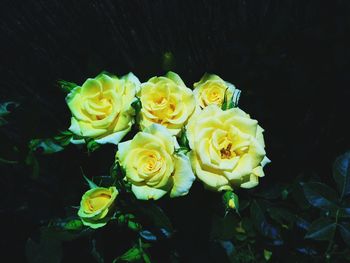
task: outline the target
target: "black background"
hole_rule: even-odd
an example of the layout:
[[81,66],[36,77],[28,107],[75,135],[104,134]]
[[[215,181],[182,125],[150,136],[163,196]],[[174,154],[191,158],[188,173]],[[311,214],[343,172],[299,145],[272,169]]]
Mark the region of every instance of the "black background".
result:
[[[195,1],[97,1],[0,1],[0,41],[0,101],[20,101],[20,106],[11,116],[9,125],[1,128],[0,155],[9,159],[24,159],[29,139],[49,137],[69,127],[70,115],[64,100],[65,95],[56,84],[57,80],[62,79],[80,84],[104,70],[120,75],[132,72],[139,77],[142,82],[153,76],[165,74],[163,59],[165,52],[172,52],[175,63],[171,69],[179,74],[190,88],[206,72],[217,74],[242,90],[240,106],[264,126],[268,157],[272,160],[260,187],[277,182],[289,182],[301,174],[320,177],[322,181],[331,184],[331,165],[336,156],[350,149],[349,107],[350,89],[349,12],[350,2],[344,0],[324,1],[314,0],[292,1],[265,0],[259,1],[242,0],[220,1],[199,0]],[[72,146],[57,155],[40,157],[40,176],[38,180],[30,180],[31,169],[25,166],[0,165],[2,190],[0,215],[2,228],[1,247],[19,252],[12,255],[12,262],[25,262],[23,250],[27,237],[35,235],[39,226],[51,218],[65,215],[64,207],[78,204],[82,193],[86,190],[80,171],[80,165],[90,177],[106,173],[113,161],[115,149],[111,146],[90,156]],[[179,230],[184,223],[191,224],[193,236],[197,235],[199,241],[188,248],[185,242],[180,251],[189,262],[213,262],[200,240],[206,240],[202,230],[206,225],[206,209],[209,196],[171,201],[171,208],[165,208],[171,216],[181,217],[176,224]],[[83,242],[67,246],[65,261],[69,262],[76,255],[84,258]],[[211,198],[215,193],[207,193]],[[19,150],[13,150],[14,144]]]

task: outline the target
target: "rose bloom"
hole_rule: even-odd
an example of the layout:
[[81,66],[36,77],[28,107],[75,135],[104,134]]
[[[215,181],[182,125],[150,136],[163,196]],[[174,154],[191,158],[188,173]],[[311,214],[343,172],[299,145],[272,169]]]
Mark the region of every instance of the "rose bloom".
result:
[[235,187],[248,188],[256,187],[259,178],[264,176],[263,167],[268,161],[264,148],[263,129],[259,126],[257,121],[250,118],[248,114],[238,108],[234,108],[224,111],[216,105],[210,105],[198,114],[192,117],[187,126],[187,135],[191,151],[189,155],[196,175],[204,184],[207,188],[218,191],[227,190],[231,190]]
[[145,83],[142,83],[140,90],[137,95],[140,99],[142,104],[142,108],[139,115],[139,121],[141,129],[142,130],[154,123],[160,124],[165,127],[174,135],[178,135],[182,128],[186,124],[188,119],[194,111],[196,105],[194,96],[191,90],[187,88],[181,78],[175,72],[169,72],[163,77],[154,77],[150,79]]
[[[101,144],[110,143],[117,144],[128,132],[134,122],[133,116],[135,114],[131,104],[135,98],[135,94],[139,88],[140,83],[136,76],[131,73],[119,79],[118,77],[102,74],[93,79],[91,78],[87,79],[83,85],[75,88],[67,95],[66,100],[72,114],[70,130],[76,135],[95,139],[96,142]],[[72,141],[78,143],[84,141]]]
[[222,79],[218,76],[213,74],[205,74],[200,81],[194,84],[194,88],[193,92],[201,108],[205,108],[206,106],[213,105],[217,105],[221,108],[226,97],[227,105],[233,100],[238,100],[240,92],[234,85]]
[[182,196],[187,194],[195,178],[191,166],[189,158],[183,154],[175,153],[175,148],[177,145],[175,137],[171,135],[167,129],[161,125],[153,124],[141,132],[137,133],[133,139],[119,144],[118,147],[117,157],[126,174],[126,180],[132,184],[132,191],[138,199],[146,200],[150,199],[157,200],[169,192],[171,197],[175,197]]
[[103,226],[107,224],[108,218],[106,217],[111,208],[114,201],[118,194],[118,190],[114,187],[105,188],[103,187],[97,187],[89,190],[82,196],[80,207],[78,214],[82,221],[84,225],[88,226],[95,229]]

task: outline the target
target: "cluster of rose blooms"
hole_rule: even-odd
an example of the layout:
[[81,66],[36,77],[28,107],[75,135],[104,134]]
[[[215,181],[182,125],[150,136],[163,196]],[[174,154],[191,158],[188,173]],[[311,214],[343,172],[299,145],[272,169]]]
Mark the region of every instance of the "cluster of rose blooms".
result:
[[[169,193],[171,198],[188,194],[195,179],[199,179],[207,189],[217,191],[232,190],[236,188],[251,188],[256,186],[260,177],[264,177],[263,166],[269,162],[264,149],[263,129],[246,113],[237,107],[235,101],[239,96],[239,91],[235,86],[216,75],[205,74],[200,81],[194,84],[192,89],[186,86],[180,76],[173,72],[168,72],[165,76],[153,77],[142,84],[132,72],[120,78],[107,74],[101,74],[94,78],[87,79],[83,85],[75,87],[65,98],[72,113],[70,131],[77,136],[71,141],[76,144],[85,142],[84,138],[92,139],[99,144],[111,143],[117,145],[116,160],[125,172],[125,180],[131,185],[131,189],[136,198],[141,200],[158,199]],[[83,196],[78,214],[85,225],[96,228],[106,224],[105,218],[119,191],[112,185],[110,188],[95,187],[86,192]],[[133,125],[139,129],[129,141],[122,140],[130,132]],[[179,138],[186,138],[187,143],[186,147],[179,143]],[[135,110],[135,102],[139,104],[139,109]]]

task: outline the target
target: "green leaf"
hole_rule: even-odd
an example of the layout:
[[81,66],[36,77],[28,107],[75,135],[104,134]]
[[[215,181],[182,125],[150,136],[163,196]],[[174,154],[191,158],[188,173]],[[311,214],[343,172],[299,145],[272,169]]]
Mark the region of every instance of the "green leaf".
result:
[[74,219],[69,221],[64,224],[64,229],[69,230],[81,230],[83,227],[82,221],[79,219]]
[[130,262],[134,262],[141,259],[143,254],[142,250],[137,246],[135,244],[135,246],[131,248],[127,251],[121,256],[112,261],[114,262],[113,263],[121,262],[123,261]]
[[188,149],[186,150],[188,151],[190,150],[189,143],[188,139],[186,135],[186,129],[184,128],[182,128],[178,142],[179,142],[180,148]]
[[350,223],[346,222],[340,222],[342,223],[338,224],[340,231],[342,237],[345,243],[349,246],[350,246]]
[[265,215],[262,208],[259,203],[255,200],[253,200],[251,205],[250,208],[250,214],[253,221],[253,223],[255,227],[263,236],[276,240],[280,240],[280,233],[279,229],[270,224],[266,219]]
[[238,225],[238,217],[231,213],[226,215],[228,216],[222,217],[224,218],[214,215],[212,219],[212,225],[211,229],[210,238],[213,240],[227,240],[231,239],[236,236],[236,231],[235,229]]
[[19,103],[11,101],[6,102],[0,103],[0,117],[3,117],[7,115],[13,111],[13,110],[19,106]]
[[221,109],[224,110],[228,109],[228,100],[227,96],[228,98],[227,94],[228,88],[226,88],[224,96],[224,99],[222,104]]
[[301,217],[297,216],[295,216],[295,222],[296,226],[297,226],[302,229],[304,230],[308,230],[310,226],[310,223]]
[[63,131],[58,134],[59,135],[54,136],[54,138],[53,139],[61,145],[63,146],[67,146],[70,142],[73,136],[74,136],[72,132],[68,131]]
[[86,145],[89,153],[93,152],[100,148],[101,146],[102,145],[98,143],[93,139],[89,138],[85,138]]
[[303,183],[302,185],[305,196],[309,203],[313,206],[324,210],[333,212],[337,210],[338,208],[337,203],[336,205],[337,199],[337,193],[331,188],[324,184],[317,182],[310,182],[308,183]]
[[248,218],[246,217],[242,219],[241,223],[242,227],[246,233],[247,236],[250,237],[255,237],[256,235],[253,223],[251,217]]
[[313,256],[317,255],[317,251],[312,248],[308,247],[300,247],[295,249],[300,253],[304,255],[311,256]]
[[341,199],[349,194],[350,194],[350,151],[338,157],[335,161],[333,165],[333,177],[337,185],[338,190],[341,196]]
[[254,195],[265,199],[270,200],[276,199],[280,197],[282,193],[285,188],[281,185],[280,184],[276,184],[274,185],[270,185],[263,189],[260,189],[256,192],[254,192]]
[[59,87],[66,93],[70,93],[74,88],[78,86],[78,85],[72,82],[65,81],[63,80],[59,80],[58,83]]
[[129,220],[128,223],[128,228],[129,228],[134,231],[139,231],[141,228],[140,224],[131,220]]
[[333,237],[335,229],[336,229],[336,225],[335,221],[334,221],[329,218],[319,218],[313,222],[309,228],[308,232],[306,233],[305,238],[308,239],[320,240],[320,241],[324,240],[328,240]]
[[304,192],[304,191],[300,182],[295,182],[297,183],[294,183],[291,190],[291,194],[294,202],[302,209],[305,210],[310,208],[311,206],[309,202],[306,198]]
[[191,150],[185,147],[180,147],[176,149],[175,150],[175,154],[179,155],[183,154],[186,155],[188,151],[189,152]]
[[142,103],[140,99],[141,98],[137,98],[137,96],[132,103],[131,104],[131,105],[134,109],[135,110],[135,114],[138,115],[142,108]]
[[151,262],[150,258],[148,254],[144,252],[142,256],[144,262],[147,263],[151,263]]
[[144,231],[140,231],[139,234],[143,239],[149,241],[153,242],[157,240],[157,236],[155,235],[151,232],[147,230],[142,230]]
[[350,208],[340,208],[339,211],[339,217],[342,218],[349,218],[350,216]]
[[269,215],[273,220],[277,222],[282,226],[286,228],[291,228],[294,223],[296,219],[296,216],[292,213],[286,209],[281,207],[271,207],[267,209],[267,211]]
[[43,154],[50,154],[62,151],[64,148],[60,145],[56,143],[53,139],[34,139],[29,142],[29,149],[33,152],[39,152]]
[[25,250],[28,263],[57,263],[61,262],[62,256],[62,242],[72,240],[80,237],[82,233],[73,233],[70,231],[66,231],[61,228],[51,227],[42,227],[40,230],[40,238],[38,242],[35,241],[30,238],[27,241]]
[[[84,178],[87,182],[90,188],[91,189],[96,188],[99,186],[97,185],[93,182],[93,181],[88,178],[83,174],[83,176]],[[83,173],[83,171],[81,172]]]
[[264,258],[267,262],[268,261],[270,260],[272,256],[272,252],[268,250],[264,249],[264,254],[263,252],[264,256]]
[[220,240],[219,243],[224,250],[226,255],[230,262],[235,262],[234,254],[235,250],[235,248],[232,242],[230,241],[226,241]]
[[173,232],[173,228],[169,218],[166,215],[162,209],[158,206],[152,202],[148,201],[146,202],[141,202],[140,207],[139,205],[139,210],[143,216],[144,216],[149,220],[152,222],[152,226],[153,226],[160,229],[165,229],[168,233],[172,233]]

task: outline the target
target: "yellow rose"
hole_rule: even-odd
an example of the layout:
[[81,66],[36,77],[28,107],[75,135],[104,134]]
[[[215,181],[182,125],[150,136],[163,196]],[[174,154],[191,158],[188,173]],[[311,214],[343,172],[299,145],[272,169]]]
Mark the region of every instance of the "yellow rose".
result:
[[106,217],[114,201],[118,194],[118,190],[114,187],[105,188],[101,187],[97,187],[89,190],[83,195],[80,205],[80,210],[79,208],[78,214],[82,221],[84,225],[88,226],[95,229],[103,226],[107,224],[108,218]]
[[166,127],[173,135],[177,135],[187,122],[187,121],[194,111],[196,105],[194,96],[191,90],[187,88],[181,78],[175,72],[169,72],[163,77],[154,77],[150,79],[145,83],[142,83],[139,93],[136,95],[140,98],[142,105],[139,118],[141,130],[143,130],[154,123],[160,124]]
[[[102,74],[93,79],[88,78],[82,86],[78,86],[69,93],[66,98],[67,103],[72,113],[71,124],[69,130],[75,134],[81,136],[95,139],[96,142],[101,144],[110,143],[117,144],[128,132],[131,128],[133,121],[134,111],[131,104],[139,87],[140,83],[136,76],[131,73],[121,78],[112,77]],[[75,141],[77,143],[84,141]]]
[[126,178],[132,185],[132,191],[138,199],[146,200],[151,199],[157,200],[169,192],[171,197],[183,196],[187,194],[195,178],[191,166],[189,158],[183,154],[175,153],[175,147],[177,147],[176,139],[169,132],[164,126],[154,124],[146,128],[143,132],[137,133],[133,139],[119,144],[118,147],[117,157],[126,174]]
[[194,84],[194,88],[193,92],[201,108],[205,108],[206,106],[215,104],[222,108],[226,96],[226,102],[228,106],[231,103],[237,104],[240,94],[240,90],[236,89],[234,85],[221,79],[219,76],[211,74],[205,74],[200,81]]
[[250,188],[255,187],[258,183],[258,178],[264,176],[263,167],[268,162],[264,148],[263,129],[258,125],[257,121],[250,118],[249,115],[238,108],[233,108],[229,110],[223,111],[216,105],[210,105],[198,114],[192,117],[187,126],[187,135],[191,150],[190,155],[191,163],[197,177],[204,183],[207,188],[219,191],[226,190],[230,190],[234,187]]

